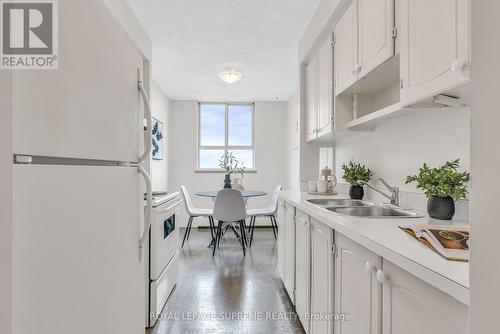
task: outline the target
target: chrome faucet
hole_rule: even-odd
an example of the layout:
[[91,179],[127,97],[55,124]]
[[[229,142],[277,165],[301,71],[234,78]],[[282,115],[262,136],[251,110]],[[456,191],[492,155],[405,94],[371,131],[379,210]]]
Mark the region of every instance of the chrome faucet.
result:
[[384,186],[388,188],[390,192],[390,195],[376,188],[368,183],[364,181],[358,181],[362,184],[367,186],[390,200],[391,205],[399,206],[399,188],[390,186],[384,179],[380,178],[379,179],[384,185]]

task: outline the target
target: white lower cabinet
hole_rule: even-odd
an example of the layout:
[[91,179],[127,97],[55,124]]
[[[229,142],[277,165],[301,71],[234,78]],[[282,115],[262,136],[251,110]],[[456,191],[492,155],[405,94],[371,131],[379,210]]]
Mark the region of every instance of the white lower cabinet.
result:
[[278,246],[277,263],[278,272],[282,280],[284,280],[284,267],[285,267],[284,263],[285,255],[284,257],[285,251],[284,237],[285,207],[285,203],[283,200],[279,200],[278,205],[277,216],[277,220],[276,218],[278,229],[277,242]]
[[310,334],[324,334],[333,332],[333,321],[330,317],[333,312],[334,281],[333,242],[333,230],[315,219],[311,218],[311,309]]
[[306,333],[309,333],[310,294],[310,277],[311,269],[310,265],[311,253],[311,246],[310,219],[308,215],[297,209],[295,223],[296,231],[296,245],[295,288],[295,309],[304,328]]
[[382,259],[378,256],[365,248],[342,235],[336,233],[335,240],[336,245],[335,274],[335,312],[350,316],[348,320],[335,321],[335,333],[340,334],[380,334],[382,329],[382,321],[381,317],[382,305],[382,286],[376,281],[376,271],[382,267]]
[[284,248],[283,252],[284,258],[284,275],[283,279],[284,285],[291,300],[294,306],[295,304],[295,248],[296,244],[295,235],[295,207],[287,203],[285,203],[284,221],[283,228],[279,233],[283,233],[284,239]]
[[468,330],[468,307],[452,297],[409,273],[334,230],[288,203],[280,201],[278,207],[278,268],[286,289],[295,307],[300,320],[307,334],[454,334],[466,334]]
[[384,260],[383,265],[383,271],[379,272],[377,276],[383,283],[383,334],[397,334],[401,333],[410,334],[432,333],[441,334],[463,334],[468,333],[468,307],[441,291],[435,288],[396,266],[388,261]]

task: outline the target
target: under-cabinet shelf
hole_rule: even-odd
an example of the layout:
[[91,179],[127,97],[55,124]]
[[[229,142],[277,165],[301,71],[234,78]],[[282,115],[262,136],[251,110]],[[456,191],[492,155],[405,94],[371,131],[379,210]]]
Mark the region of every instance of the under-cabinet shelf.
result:
[[347,128],[350,130],[359,130],[363,131],[372,130],[375,125],[381,121],[388,118],[397,116],[407,112],[411,109],[407,108],[402,108],[399,102],[376,111],[367,114],[347,123]]

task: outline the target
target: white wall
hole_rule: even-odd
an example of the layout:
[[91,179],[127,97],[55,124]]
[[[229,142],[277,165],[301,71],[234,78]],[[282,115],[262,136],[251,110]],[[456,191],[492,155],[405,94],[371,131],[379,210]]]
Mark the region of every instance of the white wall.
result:
[[152,160],[151,171],[152,169],[152,182],[154,191],[166,191],[168,188],[168,166],[169,154],[168,145],[170,129],[169,127],[170,123],[169,120],[170,100],[159,87],[155,82],[152,83],[151,100],[152,115],[157,119],[163,123],[163,131],[164,135],[163,142],[163,160]]
[[302,36],[299,42],[298,49],[299,59],[299,63],[305,62],[312,52],[331,30],[334,25],[337,21],[341,14],[352,0],[321,0],[312,18]]
[[498,332],[498,310],[500,306],[500,286],[499,282],[500,272],[499,259],[499,241],[500,226],[498,216],[498,189],[500,189],[500,181],[498,170],[500,163],[499,145],[500,141],[500,115],[498,105],[500,69],[496,65],[500,56],[500,45],[494,41],[500,36],[500,23],[497,16],[500,11],[500,1],[472,1],[472,38],[473,70],[472,101],[471,167],[472,176],[471,183],[471,224],[470,301],[470,334]]
[[12,256],[12,150],[12,90],[11,71],[0,70],[0,333],[11,333],[11,296]]
[[[461,162],[461,167],[466,170],[470,170],[470,110],[466,108],[438,108],[436,109],[415,109],[406,115],[386,120],[372,132],[356,133],[337,141],[335,145],[335,172],[339,181],[345,183],[342,177],[341,165],[352,160],[363,163],[375,172],[374,181],[380,177],[384,178],[388,183],[401,189],[402,205],[414,208],[426,213],[425,205],[426,201],[421,190],[417,190],[414,184],[405,185],[404,181],[407,175],[417,173],[420,166],[425,162],[432,166],[439,165],[447,161],[459,158]],[[461,201],[457,206],[457,213],[456,218],[468,218],[467,201]],[[375,198],[385,201],[387,200],[377,194]],[[385,189],[379,182],[380,189]]]
[[[170,152],[169,167],[169,190],[180,190],[180,185],[185,185],[192,194],[197,191],[222,189],[224,173],[196,173],[197,139],[197,123],[198,103],[194,101],[171,101],[169,147]],[[286,171],[285,167],[286,155],[286,104],[282,102],[255,102],[255,166],[258,173],[247,173],[242,182],[247,189],[267,191],[269,193],[279,184],[284,185],[286,181]],[[248,208],[268,205],[271,196],[249,199]],[[200,198],[193,195],[194,204],[200,207],[212,207],[211,199]],[[179,218],[180,225],[185,226],[188,217],[183,213]],[[202,221],[195,220],[195,224]]]
[[152,60],[152,41],[140,22],[131,9],[126,0],[101,0],[110,10],[115,18],[122,26],[126,31],[130,38],[141,53],[145,59]]
[[299,94],[298,89],[286,103],[286,145],[287,149],[286,154],[286,172],[287,178],[285,188],[289,190],[300,190],[299,161],[299,137],[298,126],[300,107]]

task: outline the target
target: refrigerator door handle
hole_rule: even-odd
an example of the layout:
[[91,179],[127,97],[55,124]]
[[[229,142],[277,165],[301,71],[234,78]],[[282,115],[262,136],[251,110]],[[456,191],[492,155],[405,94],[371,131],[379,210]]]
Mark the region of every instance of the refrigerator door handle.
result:
[[[147,127],[145,135],[145,146],[143,154],[139,158],[139,164],[143,162],[148,159],[150,154],[152,150],[152,118],[150,102],[142,80],[142,75],[140,69],[138,71],[139,73],[138,88],[142,97],[144,105],[144,112],[145,110],[144,116],[147,122]],[[143,127],[143,123],[141,123],[141,127]]]
[[141,164],[137,166],[139,172],[143,177],[145,181],[146,185],[147,193],[147,197],[146,195],[147,202],[144,219],[144,229],[142,234],[139,240],[139,245],[141,258],[142,260],[143,249],[146,239],[148,236],[151,225],[152,205],[152,185],[150,176]]

